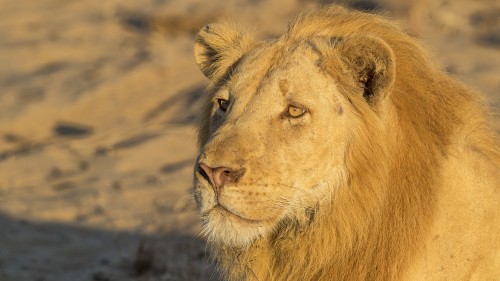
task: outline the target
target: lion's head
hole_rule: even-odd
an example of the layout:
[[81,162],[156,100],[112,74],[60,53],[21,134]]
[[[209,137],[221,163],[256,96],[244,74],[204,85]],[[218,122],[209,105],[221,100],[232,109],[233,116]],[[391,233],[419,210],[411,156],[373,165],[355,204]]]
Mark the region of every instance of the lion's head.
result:
[[[200,152],[197,166],[195,196],[205,222],[205,229],[210,239],[229,244],[243,246],[250,244],[257,238],[269,235],[288,222],[309,224],[322,204],[331,204],[339,189],[345,186],[354,171],[349,171],[352,154],[366,151],[353,144],[353,138],[358,144],[360,136],[370,142],[370,130],[363,127],[377,126],[377,122],[365,122],[367,118],[375,118],[384,112],[383,103],[394,82],[394,56],[389,46],[380,38],[369,36],[354,36],[341,38],[321,36],[285,36],[278,39],[255,43],[248,34],[229,23],[210,24],[202,29],[196,42],[195,53],[197,64],[212,83],[200,132]],[[385,165],[380,163],[364,163],[365,173],[370,173],[369,165]],[[370,152],[383,157],[384,150]],[[370,155],[365,155],[364,161],[369,161]]]
[[[477,250],[458,239],[454,243],[447,239],[455,234],[458,225],[485,215],[470,216],[446,229],[440,227],[449,223],[450,205],[462,208],[464,199],[497,185],[494,178],[474,167],[457,167],[468,163],[467,153],[490,157],[479,161],[499,164],[500,153],[484,118],[484,109],[476,94],[449,76],[431,59],[417,41],[392,22],[382,17],[331,6],[296,18],[282,37],[257,42],[250,34],[231,23],[225,22],[207,25],[199,32],[195,46],[195,58],[200,68],[210,81],[199,125],[199,155],[195,170],[194,195],[202,215],[213,256],[229,280],[411,280],[402,274],[416,263],[415,280],[430,271],[439,280],[441,261],[455,255],[446,249],[458,248],[469,254]],[[447,276],[458,280],[475,268],[473,259],[455,259],[446,264],[451,268],[459,268],[468,263],[462,272]],[[432,233],[447,233],[445,248],[434,247]],[[437,258],[433,261],[415,262],[416,255],[433,252]],[[460,175],[472,170],[480,181],[473,181],[469,175],[457,180],[455,174]],[[477,214],[479,203],[474,202],[468,213]],[[473,191],[468,195],[459,195],[466,187]],[[480,260],[485,252],[478,251],[474,253]],[[451,195],[442,198],[444,190]]]

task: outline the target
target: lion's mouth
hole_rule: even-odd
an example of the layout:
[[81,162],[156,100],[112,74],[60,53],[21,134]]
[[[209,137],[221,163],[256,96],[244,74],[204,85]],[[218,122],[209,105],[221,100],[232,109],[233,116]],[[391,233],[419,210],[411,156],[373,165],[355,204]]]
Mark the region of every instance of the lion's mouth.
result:
[[[199,205],[202,217],[207,221],[214,220],[226,219],[237,223],[258,225],[267,224],[274,222],[276,218],[275,216],[269,215],[269,213],[263,214],[246,215],[236,207],[232,209],[230,202],[226,202],[221,196],[224,191],[220,192],[216,192],[210,184],[203,173],[199,171],[195,171],[195,185],[206,192],[200,193],[200,200],[204,202]],[[253,213],[253,209],[249,212]],[[259,216],[263,215],[262,218]]]
[[264,220],[260,220],[252,219],[231,210],[231,209],[220,204],[217,204],[203,215],[204,217],[208,217],[210,213],[215,213],[213,212],[222,213],[226,216],[228,215],[233,218],[234,218],[239,221],[246,223],[256,224],[260,224],[264,222]]

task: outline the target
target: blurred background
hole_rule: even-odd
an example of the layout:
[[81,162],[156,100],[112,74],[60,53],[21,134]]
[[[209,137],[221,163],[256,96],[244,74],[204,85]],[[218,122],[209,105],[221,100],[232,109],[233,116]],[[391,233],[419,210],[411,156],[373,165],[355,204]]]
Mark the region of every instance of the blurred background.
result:
[[[192,54],[194,35],[205,24],[228,14],[244,25],[256,28],[263,37],[283,32],[289,19],[296,13],[335,1],[295,0],[273,1],[254,0],[216,1],[188,0],[60,0],[22,1],[0,0],[0,281],[50,281],[195,280],[218,280],[209,262],[194,205],[189,196],[195,151],[195,132],[196,104],[203,91],[205,80],[195,63]],[[396,18],[412,34],[419,37],[450,73],[484,94],[494,114],[500,104],[500,0],[397,0],[363,1],[336,1],[356,9],[367,10]],[[500,131],[500,120],[496,117],[491,119],[496,129]]]

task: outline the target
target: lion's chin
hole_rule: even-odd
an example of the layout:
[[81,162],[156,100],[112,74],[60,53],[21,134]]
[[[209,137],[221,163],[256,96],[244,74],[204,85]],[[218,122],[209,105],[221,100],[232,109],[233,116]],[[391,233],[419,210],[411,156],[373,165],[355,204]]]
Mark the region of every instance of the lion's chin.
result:
[[212,243],[223,244],[231,246],[244,247],[248,246],[257,239],[264,236],[271,228],[273,222],[270,220],[257,220],[245,218],[228,210],[228,209],[218,204],[203,215],[204,221],[204,232],[208,239]]

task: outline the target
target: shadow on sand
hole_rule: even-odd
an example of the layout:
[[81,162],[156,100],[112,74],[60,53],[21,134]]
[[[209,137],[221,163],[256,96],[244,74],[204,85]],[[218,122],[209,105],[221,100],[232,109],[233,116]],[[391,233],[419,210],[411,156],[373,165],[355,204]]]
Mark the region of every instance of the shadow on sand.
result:
[[16,219],[0,213],[0,281],[40,281],[47,280],[56,281],[79,280],[106,281],[147,280],[219,280],[214,272],[214,267],[208,263],[204,240],[182,233],[170,233],[150,235],[123,231],[112,231],[86,227],[73,224],[45,222],[36,222]]

